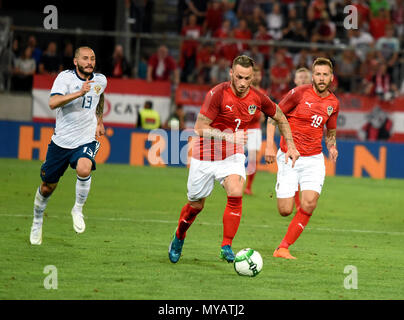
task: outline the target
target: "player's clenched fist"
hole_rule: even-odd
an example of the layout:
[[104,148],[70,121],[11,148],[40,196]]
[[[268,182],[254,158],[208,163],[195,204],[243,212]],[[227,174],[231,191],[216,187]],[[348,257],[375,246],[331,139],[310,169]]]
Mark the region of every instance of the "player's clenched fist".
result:
[[91,83],[95,82],[94,81],[86,80],[83,84],[81,90],[80,89],[81,95],[84,95],[91,90]]

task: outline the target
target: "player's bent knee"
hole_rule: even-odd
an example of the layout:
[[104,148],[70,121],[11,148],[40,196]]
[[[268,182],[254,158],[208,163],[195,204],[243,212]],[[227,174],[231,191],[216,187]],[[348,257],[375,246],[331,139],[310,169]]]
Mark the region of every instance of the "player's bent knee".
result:
[[77,164],[76,171],[78,176],[83,177],[88,177],[91,173],[92,168],[92,164],[91,160],[85,158],[81,158],[78,162]]
[[91,173],[91,168],[90,170],[86,169],[81,169],[77,168],[76,171],[78,176],[81,177],[88,177]]
[[291,211],[279,211],[279,214],[284,217],[288,216],[293,212]]
[[278,204],[278,211],[280,215],[285,217],[290,215],[293,211],[293,203],[289,204],[289,203],[284,204],[282,203],[283,204]]
[[41,185],[40,191],[43,196],[46,197],[50,196],[56,188],[57,184],[58,183],[51,184],[44,182]]
[[204,199],[202,199],[198,201],[189,201],[189,204],[192,208],[197,209],[201,211],[204,207]]
[[317,205],[317,200],[304,200],[306,201],[302,201],[301,204],[302,209],[306,212],[311,213],[314,211]]

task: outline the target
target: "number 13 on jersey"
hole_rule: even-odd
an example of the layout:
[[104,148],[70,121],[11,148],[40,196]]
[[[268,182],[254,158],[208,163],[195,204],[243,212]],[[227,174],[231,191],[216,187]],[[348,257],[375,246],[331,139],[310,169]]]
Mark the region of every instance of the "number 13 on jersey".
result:
[[82,108],[86,108],[90,109],[91,108],[92,100],[92,96],[83,96],[83,99]]

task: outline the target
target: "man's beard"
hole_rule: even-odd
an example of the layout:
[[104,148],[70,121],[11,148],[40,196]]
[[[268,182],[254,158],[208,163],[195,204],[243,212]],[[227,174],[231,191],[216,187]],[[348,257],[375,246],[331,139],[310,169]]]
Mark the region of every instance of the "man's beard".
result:
[[83,74],[86,76],[90,76],[93,72],[94,68],[91,72],[88,72],[84,70],[84,67],[83,67],[78,64],[77,63],[78,70]]
[[320,83],[325,85],[324,89],[320,89],[319,85],[321,85],[319,84],[318,84],[313,81],[313,83],[316,89],[319,93],[322,93],[326,91],[330,87],[331,83],[330,81],[327,85],[325,82]]

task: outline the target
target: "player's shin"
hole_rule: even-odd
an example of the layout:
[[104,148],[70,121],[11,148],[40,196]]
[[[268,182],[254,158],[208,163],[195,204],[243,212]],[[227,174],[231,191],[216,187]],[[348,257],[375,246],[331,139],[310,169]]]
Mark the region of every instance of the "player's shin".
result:
[[77,176],[76,187],[76,199],[74,207],[75,210],[81,212],[84,205],[87,199],[90,190],[91,184],[91,175],[87,176],[89,177],[83,177]]
[[185,239],[186,233],[186,232],[192,224],[196,218],[198,214],[202,209],[192,207],[188,202],[182,209],[181,212],[176,233],[177,238],[181,240]]
[[226,207],[223,216],[223,238],[222,247],[226,245],[232,245],[232,241],[236,234],[240,223],[242,211],[242,196],[227,196],[227,202]]
[[282,248],[287,248],[294,243],[299,237],[307,225],[312,214],[304,211],[301,207],[300,207],[294,217],[290,223],[286,234],[279,247]]
[[50,196],[46,197],[43,196],[40,191],[40,187],[39,187],[36,192],[34,202],[34,223],[41,223],[42,225],[43,219],[43,214],[49,200]]

